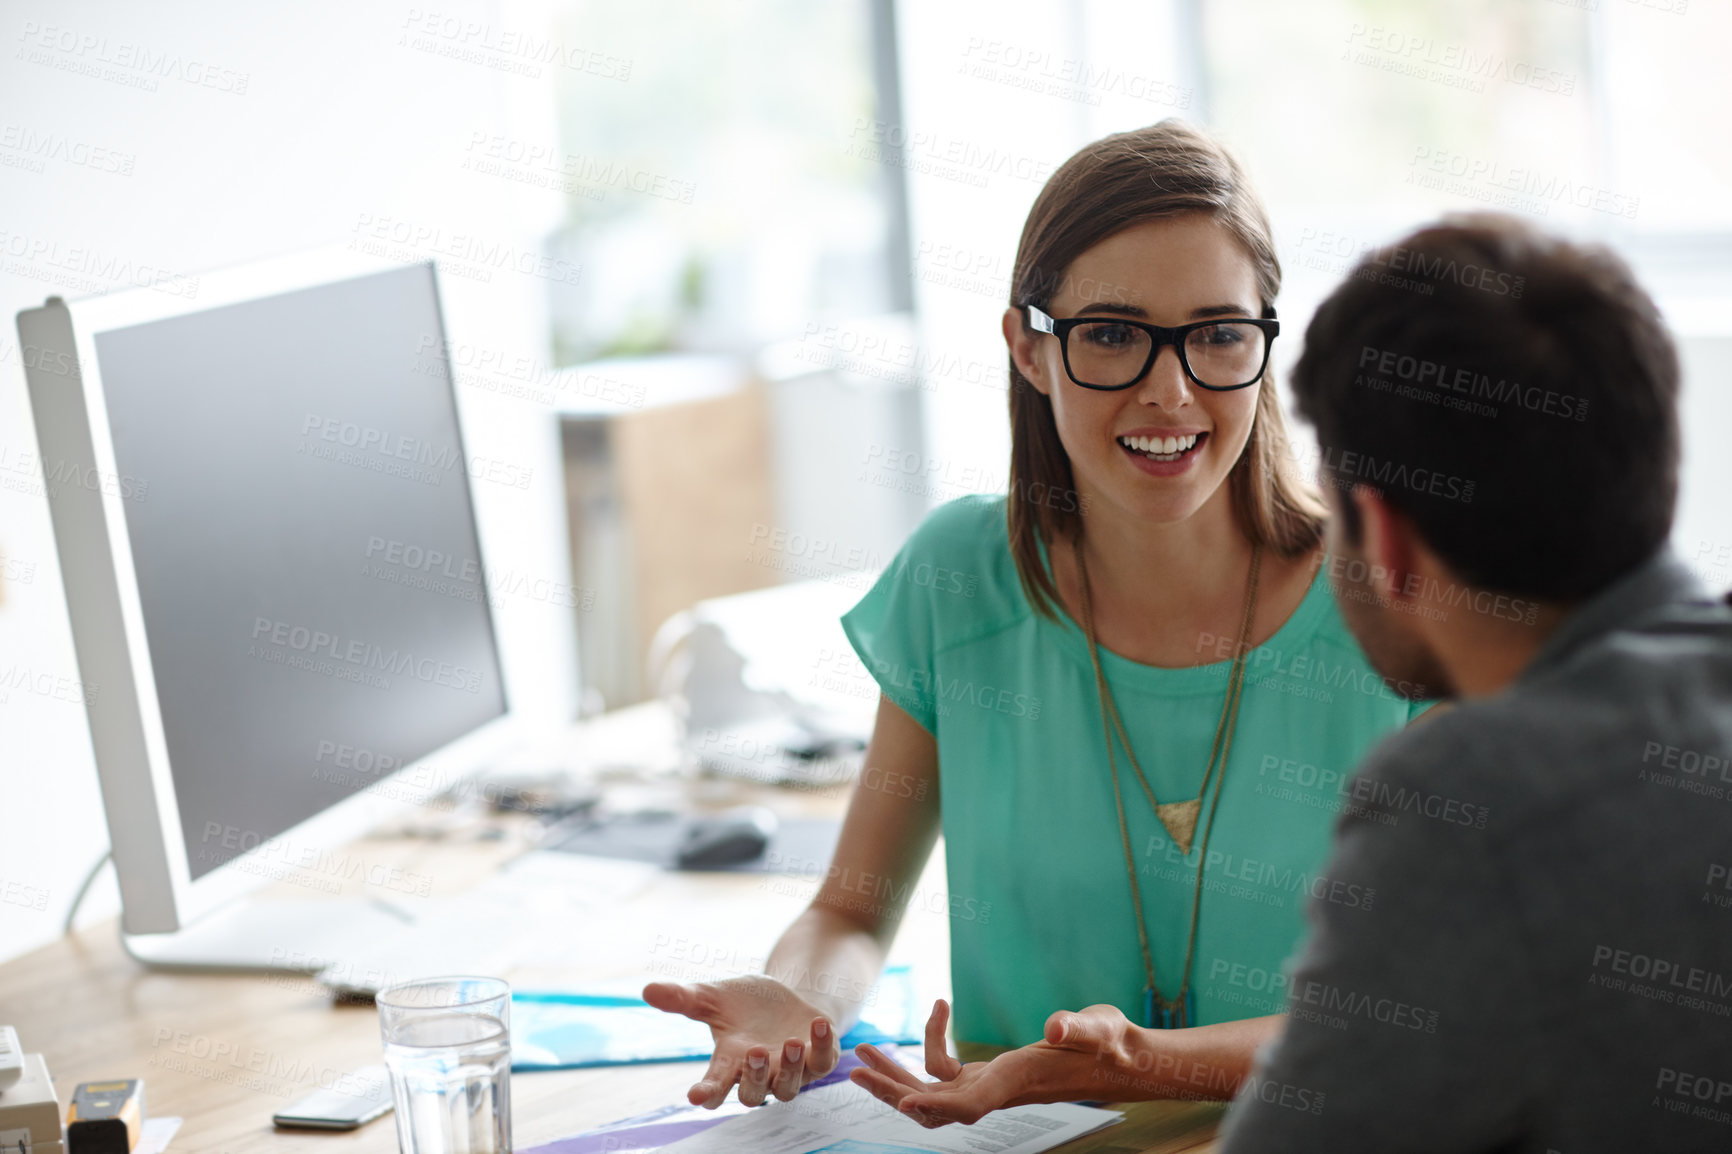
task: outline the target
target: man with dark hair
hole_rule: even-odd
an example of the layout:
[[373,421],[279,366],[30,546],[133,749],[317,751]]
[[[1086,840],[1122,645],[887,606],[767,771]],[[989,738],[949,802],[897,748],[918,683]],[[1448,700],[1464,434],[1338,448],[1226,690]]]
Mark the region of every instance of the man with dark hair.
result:
[[1333,516],[1329,565],[1344,617],[1388,680],[1446,687],[1456,707],[1383,742],[1344,789],[1329,881],[1375,893],[1373,903],[1312,902],[1313,935],[1288,976],[1289,1022],[1238,1096],[1226,1130],[1225,1150],[1675,1151],[1732,1149],[1732,612],[1713,604],[1666,548],[1678,482],[1677,358],[1653,303],[1611,253],[1558,240],[1505,217],[1451,219],[1368,257],[1315,315],[1292,381],[1301,412],[1316,425]]

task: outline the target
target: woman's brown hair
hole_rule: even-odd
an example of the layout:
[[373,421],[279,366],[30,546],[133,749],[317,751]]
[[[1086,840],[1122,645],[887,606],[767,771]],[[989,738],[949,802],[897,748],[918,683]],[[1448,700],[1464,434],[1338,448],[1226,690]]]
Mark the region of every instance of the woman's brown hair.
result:
[[[1234,158],[1211,138],[1181,120],[1169,119],[1148,127],[1106,137],[1081,149],[1054,172],[1034,202],[1022,233],[1012,277],[1012,307],[1048,306],[1078,256],[1115,233],[1142,222],[1198,211],[1214,217],[1252,258],[1263,316],[1271,316],[1282,276],[1267,215]],[[1022,375],[1011,360],[1009,396],[1012,444],[1007,507],[1010,545],[1026,595],[1037,611],[1051,618],[1060,598],[1041,554],[1041,544],[1068,539],[1080,532],[1084,510],[1079,500],[1032,499],[1032,494],[1074,494],[1072,465],[1060,441],[1050,401]],[[1270,370],[1263,376],[1249,440],[1227,478],[1236,515],[1251,541],[1293,557],[1314,548],[1321,537],[1324,507],[1318,494],[1294,475],[1284,420]],[[1094,285],[1084,295],[1114,293],[1114,286]]]

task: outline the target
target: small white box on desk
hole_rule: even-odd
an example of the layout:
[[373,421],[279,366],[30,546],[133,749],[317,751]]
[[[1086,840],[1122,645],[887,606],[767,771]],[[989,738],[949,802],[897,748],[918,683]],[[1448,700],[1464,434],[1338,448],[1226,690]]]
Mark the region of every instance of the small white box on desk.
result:
[[63,1154],[63,1134],[59,1102],[43,1057],[39,1052],[23,1055],[23,1071],[21,1079],[0,1093],[0,1148],[10,1153],[22,1141],[29,1154]]

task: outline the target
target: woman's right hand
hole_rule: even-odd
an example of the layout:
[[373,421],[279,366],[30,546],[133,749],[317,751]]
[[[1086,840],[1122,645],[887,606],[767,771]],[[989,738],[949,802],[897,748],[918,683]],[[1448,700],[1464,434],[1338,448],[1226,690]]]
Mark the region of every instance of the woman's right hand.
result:
[[[762,973],[691,985],[657,982],[645,986],[642,997],[653,1007],[704,1023],[711,1028],[715,1050],[707,1072],[687,1093],[691,1103],[713,1109],[721,1105],[736,1084],[742,1104],[759,1106],[769,1095],[790,1101],[803,1084],[832,1072],[840,1059],[837,1031],[880,974],[891,939],[931,853],[939,831],[937,742],[931,733],[887,698],[882,698],[865,761],[897,788],[858,787],[850,801],[829,872],[811,904],[785,931],[764,963],[770,973],[826,976],[836,992],[803,996],[788,985]],[[858,879],[869,875],[884,883],[887,896],[883,902],[862,903]],[[864,784],[876,780],[870,770],[861,776]]]
[[712,1109],[718,1107],[737,1083],[741,1103],[756,1107],[770,1094],[783,1101],[791,1100],[802,1084],[831,1072],[840,1057],[834,1022],[782,982],[760,974],[692,985],[658,982],[646,985],[642,997],[652,1006],[666,1012],[677,1013],[710,1026],[714,1040],[714,1053],[704,1077],[687,1091],[690,1103]]

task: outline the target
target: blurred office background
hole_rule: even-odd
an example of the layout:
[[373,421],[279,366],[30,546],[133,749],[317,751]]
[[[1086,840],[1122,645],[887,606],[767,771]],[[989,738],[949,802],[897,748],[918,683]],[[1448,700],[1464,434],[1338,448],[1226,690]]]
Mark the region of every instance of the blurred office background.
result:
[[[1686,362],[1686,476],[1676,546],[1715,587],[1732,585],[1732,465],[1717,439],[1732,426],[1732,160],[1723,113],[1732,105],[1732,7],[1703,0],[999,0],[989,3],[605,0],[236,6],[180,0],[123,5],[0,3],[0,480],[0,960],[53,938],[106,840],[82,698],[63,596],[29,412],[13,315],[50,294],[80,297],[134,286],[193,296],[200,272],[307,248],[345,245],[439,265],[456,383],[472,458],[513,465],[472,476],[507,662],[532,694],[517,704],[550,723],[638,701],[667,687],[661,655],[689,609],[707,598],[808,581],[839,606],[859,595],[927,509],[960,494],[1003,490],[1008,442],[1000,316],[1022,218],[1048,173],[1085,141],[1174,115],[1206,124],[1238,150],[1272,210],[1286,274],[1277,362],[1292,362],[1311,311],[1365,249],[1445,210],[1497,206],[1615,246],[1633,262],[1674,325]],[[116,909],[111,877],[102,879],[82,918]]]

